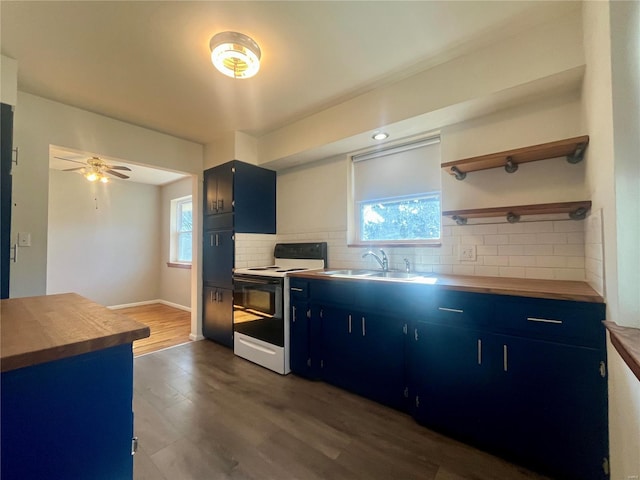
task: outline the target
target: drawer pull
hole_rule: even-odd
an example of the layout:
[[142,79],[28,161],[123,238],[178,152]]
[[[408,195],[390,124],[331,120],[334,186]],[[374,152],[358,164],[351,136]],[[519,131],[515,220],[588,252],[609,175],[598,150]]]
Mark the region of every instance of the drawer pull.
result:
[[457,313],[461,313],[465,312],[461,309],[457,309],[444,307],[438,307],[438,310],[443,311]]
[[508,370],[508,349],[507,345],[503,345],[503,368],[504,372],[507,372]]
[[291,287],[291,291],[299,292],[303,292],[303,289],[301,288],[295,287]]
[[560,320],[548,319],[529,317],[526,319],[529,321],[543,323],[560,324],[564,323]]
[[348,315],[348,333],[352,333],[352,316],[350,315]]
[[478,342],[478,365],[482,365],[482,343],[481,339],[478,339],[477,344]]

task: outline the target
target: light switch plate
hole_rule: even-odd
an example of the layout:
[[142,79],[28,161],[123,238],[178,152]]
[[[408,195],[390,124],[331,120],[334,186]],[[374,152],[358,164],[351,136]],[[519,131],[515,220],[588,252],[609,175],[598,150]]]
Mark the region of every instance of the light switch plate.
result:
[[30,233],[26,232],[19,232],[18,235],[18,246],[23,247],[30,247],[31,245],[31,237]]

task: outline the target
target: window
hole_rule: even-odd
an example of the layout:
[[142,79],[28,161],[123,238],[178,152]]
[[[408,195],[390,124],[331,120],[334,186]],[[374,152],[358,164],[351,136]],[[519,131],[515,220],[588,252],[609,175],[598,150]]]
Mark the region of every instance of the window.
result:
[[191,263],[192,259],[192,196],[186,196],[171,201],[171,259],[172,262],[183,263]]
[[419,244],[439,243],[441,234],[440,147],[439,136],[432,136],[415,141],[352,157],[353,213],[351,243],[408,244]]

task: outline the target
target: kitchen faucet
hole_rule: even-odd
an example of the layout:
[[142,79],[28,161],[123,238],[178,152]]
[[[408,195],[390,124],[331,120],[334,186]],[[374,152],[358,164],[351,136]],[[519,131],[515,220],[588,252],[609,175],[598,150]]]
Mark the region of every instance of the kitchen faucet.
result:
[[368,256],[372,256],[378,263],[381,267],[383,271],[387,272],[389,268],[388,265],[388,259],[384,251],[381,249],[380,251],[382,258],[381,258],[372,251],[370,250],[363,254],[362,258],[366,258]]

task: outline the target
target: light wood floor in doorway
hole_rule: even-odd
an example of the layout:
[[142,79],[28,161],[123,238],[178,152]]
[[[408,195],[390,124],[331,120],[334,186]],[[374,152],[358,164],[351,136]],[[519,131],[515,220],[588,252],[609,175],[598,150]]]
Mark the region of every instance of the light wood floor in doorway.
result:
[[229,479],[328,480],[528,480],[545,478],[499,458],[434,432],[417,424],[410,416],[349,393],[322,382],[307,381],[294,375],[281,376],[234,355],[232,351],[207,340],[203,340],[142,356],[134,360],[134,392],[135,434],[139,440],[139,448],[134,457],[134,479],[173,480],[224,480]]
[[158,303],[154,304],[132,307],[118,310],[118,313],[126,315],[150,327],[150,336],[133,342],[133,351],[134,357],[185,343],[190,342],[189,335],[191,330],[190,325],[190,312],[188,312]]

